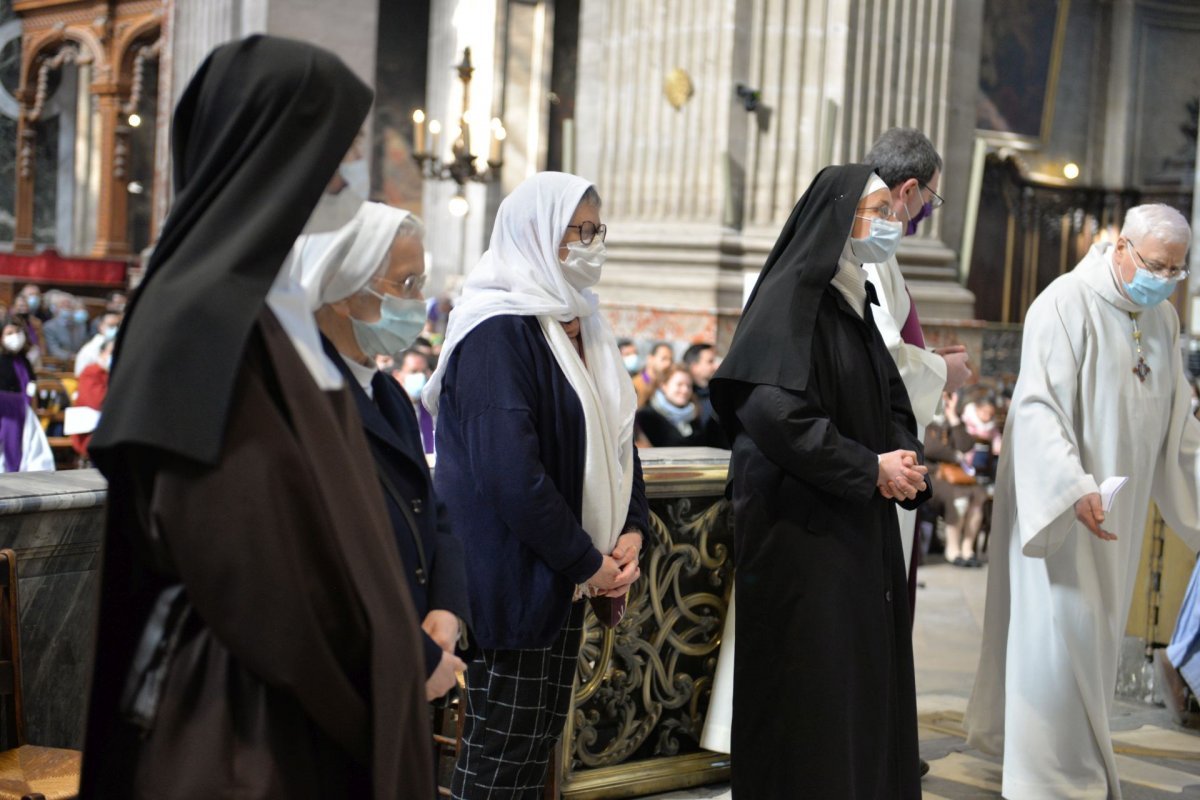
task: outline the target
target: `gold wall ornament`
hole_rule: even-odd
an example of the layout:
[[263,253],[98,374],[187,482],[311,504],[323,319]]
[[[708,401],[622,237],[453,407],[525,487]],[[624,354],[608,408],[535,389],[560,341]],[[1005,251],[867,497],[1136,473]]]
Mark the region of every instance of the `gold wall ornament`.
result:
[[631,590],[625,616],[614,631],[601,626],[589,608],[586,616],[577,678],[564,738],[560,770],[562,797],[583,799],[659,791],[728,779],[728,756],[701,751],[699,743],[708,706],[732,583],[730,505],[716,490],[652,499],[651,530],[646,537],[641,555],[642,577]]
[[694,87],[688,72],[681,68],[674,68],[666,77],[664,84],[664,93],[669,103],[677,110],[681,109],[690,99],[694,93]]

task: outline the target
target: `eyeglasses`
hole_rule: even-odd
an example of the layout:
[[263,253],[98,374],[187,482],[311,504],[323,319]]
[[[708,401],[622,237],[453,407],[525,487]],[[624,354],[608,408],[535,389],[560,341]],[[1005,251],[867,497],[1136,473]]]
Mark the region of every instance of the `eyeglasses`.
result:
[[590,221],[585,221],[578,225],[567,225],[566,228],[579,230],[579,240],[583,245],[588,246],[592,243],[598,234],[601,242],[605,241],[607,228],[605,224],[596,225]]
[[1184,266],[1170,266],[1154,262],[1148,262],[1142,258],[1131,240],[1126,239],[1130,249],[1141,263],[1145,269],[1158,278],[1175,282],[1185,279],[1188,275],[1188,269]]
[[944,204],[944,199],[935,191],[923,183],[919,183],[920,188],[929,192],[932,196],[929,202],[932,209],[936,209],[940,207]]
[[[896,218],[896,213],[890,204],[883,203],[877,206],[865,207],[856,208],[856,217],[867,219],[877,218],[885,220],[892,220]],[[861,216],[864,214],[870,214],[873,216]]]
[[402,282],[393,281],[381,278],[376,280],[375,283],[382,284],[398,288],[401,296],[409,297],[413,297],[421,293],[426,283],[427,276],[422,273],[407,276]]

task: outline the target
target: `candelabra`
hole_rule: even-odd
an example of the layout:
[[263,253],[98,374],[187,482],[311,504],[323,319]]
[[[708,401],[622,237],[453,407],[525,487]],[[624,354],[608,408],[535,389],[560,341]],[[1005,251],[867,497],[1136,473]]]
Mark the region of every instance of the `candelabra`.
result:
[[[457,132],[451,145],[448,159],[442,148],[442,125],[437,119],[428,119],[424,110],[418,108],[413,112],[414,134],[413,154],[427,179],[452,180],[460,187],[454,200],[460,200],[458,207],[465,213],[465,201],[461,188],[469,181],[486,183],[497,180],[502,163],[502,150],[506,132],[499,118],[493,118],[490,125],[488,155],[485,168],[481,168],[477,156],[472,152],[470,125],[468,120],[470,83],[475,70],[471,61],[470,47],[464,49],[462,61],[455,67],[462,85],[462,109]],[[453,199],[451,210],[456,211]]]

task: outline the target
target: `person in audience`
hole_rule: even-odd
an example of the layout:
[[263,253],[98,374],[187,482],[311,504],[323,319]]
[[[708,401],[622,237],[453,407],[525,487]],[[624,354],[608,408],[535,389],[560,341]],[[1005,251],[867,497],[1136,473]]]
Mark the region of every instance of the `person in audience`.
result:
[[109,342],[115,341],[121,320],[121,314],[113,312],[107,312],[99,318],[99,326],[95,335],[79,351],[75,358],[74,371],[75,375],[79,376],[87,366],[93,363],[99,358],[102,348]]
[[452,783],[452,796],[464,800],[495,797],[498,786],[506,797],[541,798],[549,759],[564,726],[577,667],[586,596],[601,608],[603,624],[615,625],[630,586],[640,575],[639,556],[649,515],[634,439],[635,395],[595,292],[605,256],[599,194],[585,179],[563,173],[543,172],[526,179],[499,206],[488,250],[468,276],[448,325],[443,356],[422,397],[435,416],[438,460],[434,482],[466,547],[476,651],[466,670],[465,728]]
[[693,397],[699,409],[697,424],[700,431],[699,439],[696,444],[725,449],[729,449],[729,443],[712,407],[709,384],[717,368],[716,349],[711,343],[698,343],[690,346],[684,353],[682,363],[688,368],[693,380]]
[[414,349],[409,349],[403,353],[399,365],[389,373],[402,387],[414,405],[419,422],[424,452],[430,454],[435,452],[434,419],[421,401],[421,394],[433,371],[428,355]]
[[55,467],[54,457],[43,428],[33,407],[35,388],[35,371],[27,356],[29,345],[22,325],[11,319],[4,325],[0,341],[0,445],[0,467],[5,472],[53,471]]
[[700,421],[700,409],[694,399],[692,374],[684,365],[673,365],[664,372],[661,387],[656,390],[649,403],[638,410],[636,415],[637,443],[639,447],[665,447],[696,446],[702,444],[704,430]]
[[68,295],[64,295],[64,299],[56,305],[57,312],[54,317],[43,326],[47,349],[46,355],[60,359],[72,359],[87,341],[87,328],[88,314],[80,301]]
[[301,231],[331,231],[345,224],[358,208],[327,193],[370,108],[372,92],[332,53],[298,41],[256,34],[221,45],[206,58],[182,93],[171,127],[175,198],[143,280],[121,326],[103,414],[88,450],[108,482],[107,522],[80,796],[91,798],[308,798],[312,797],[431,798],[435,790],[420,629],[374,461],[343,374],[324,352],[306,296],[286,268]]
[[391,377],[377,368],[376,357],[399,352],[410,346],[424,325],[424,301],[420,293],[424,280],[423,224],[409,212],[372,202],[363,204],[351,222],[328,239],[326,233],[300,237],[293,251],[292,276],[303,287],[321,330],[325,352],[340,370],[353,396],[376,464],[396,542],[407,571],[408,585],[421,625],[428,701],[445,695],[456,684],[456,672],[466,668],[455,652],[463,632],[461,620],[470,620],[462,544],[450,531],[445,509],[435,496],[416,418],[407,395]]
[[822,169],[793,209],[748,301],[728,353],[711,382],[713,406],[733,444],[730,470],[737,557],[732,729],[733,795],[739,798],[915,799],[921,797],[915,686],[906,573],[895,504],[918,505],[930,496],[915,421],[901,377],[872,319],[864,260],[891,254],[901,237],[886,184],[863,164]]
[[623,363],[631,378],[639,373],[641,369],[641,359],[639,354],[637,345],[633,340],[626,338],[620,338],[618,341],[618,349],[621,355]]
[[926,429],[924,442],[926,461],[935,472],[932,495],[927,508],[944,520],[946,561],[957,567],[975,567],[983,565],[976,556],[976,544],[982,524],[984,505],[988,497],[987,490],[975,479],[972,461],[975,439],[967,430],[957,412],[958,393],[946,392],[942,398],[943,413],[937,414]]
[[49,321],[53,316],[53,310],[48,302],[45,302],[40,288],[34,284],[26,284],[21,290],[19,296],[24,299],[29,313],[40,322]]
[[667,342],[657,342],[653,346],[641,372],[633,378],[633,384],[637,395],[638,407],[643,407],[648,403],[660,385],[664,374],[674,361],[673,347]]
[[28,345],[26,356],[30,363],[36,367],[40,364],[41,356],[44,350],[44,337],[42,321],[30,311],[27,298],[24,294],[15,298],[10,309],[9,321],[14,323],[21,327],[25,335]]
[[422,335],[417,338],[410,349],[422,354],[426,357],[431,368],[436,369],[438,359],[433,347],[429,339]]
[[[111,364],[115,343],[114,339],[108,339],[103,342],[101,349],[96,358],[78,373],[78,387],[73,407],[82,407],[101,411],[107,394]],[[81,459],[89,460],[88,448],[93,432],[70,434],[72,446]]]

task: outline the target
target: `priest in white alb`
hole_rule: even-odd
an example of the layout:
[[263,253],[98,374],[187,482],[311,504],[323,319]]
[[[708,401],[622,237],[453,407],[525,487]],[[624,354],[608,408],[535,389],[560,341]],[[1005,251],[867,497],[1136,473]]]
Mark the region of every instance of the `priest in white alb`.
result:
[[[1077,798],[1122,798],[1109,727],[1120,647],[1138,566],[1146,516],[1152,499],[1169,525],[1195,549],[1200,543],[1200,423],[1189,412],[1190,389],[1182,368],[1177,313],[1167,300],[1183,277],[1191,232],[1182,214],[1162,204],[1130,208],[1116,244],[1095,244],[1073,271],[1055,280],[1034,302],[1026,316],[1020,371],[1007,423],[996,485],[981,662],[965,720],[971,745],[1003,756],[1003,795],[1010,800]],[[1102,483],[1121,476],[1129,479],[1104,507]]]

